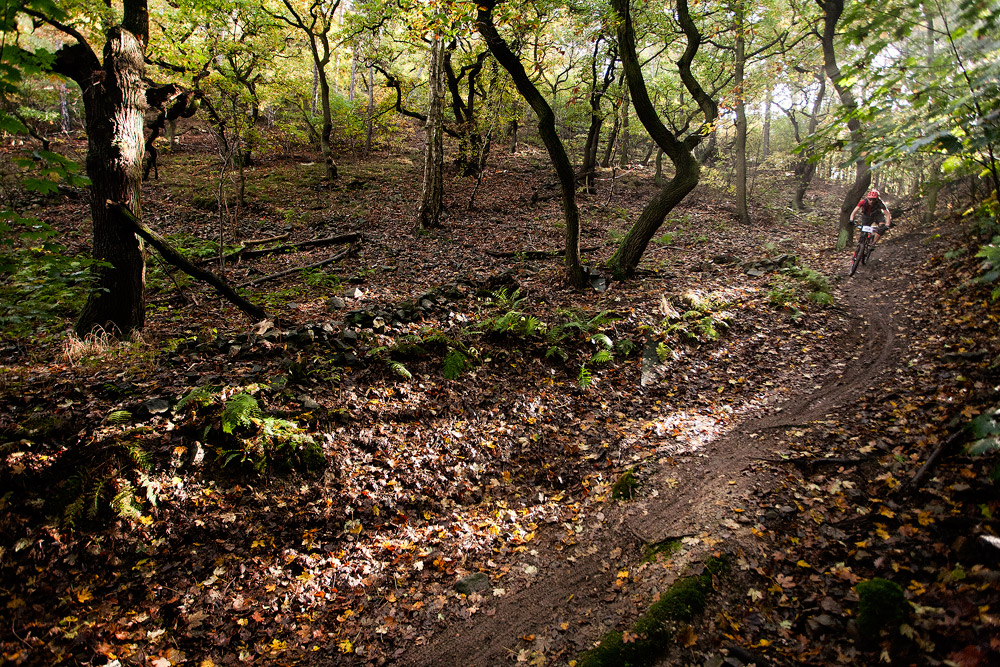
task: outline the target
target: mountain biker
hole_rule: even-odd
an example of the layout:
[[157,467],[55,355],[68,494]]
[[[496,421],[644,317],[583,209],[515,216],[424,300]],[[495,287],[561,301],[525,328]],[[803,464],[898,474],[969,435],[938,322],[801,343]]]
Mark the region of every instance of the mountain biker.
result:
[[874,245],[889,228],[893,227],[891,213],[880,198],[880,192],[873,187],[859,202],[850,216],[852,222],[860,212],[862,225],[869,225],[876,227],[872,245]]

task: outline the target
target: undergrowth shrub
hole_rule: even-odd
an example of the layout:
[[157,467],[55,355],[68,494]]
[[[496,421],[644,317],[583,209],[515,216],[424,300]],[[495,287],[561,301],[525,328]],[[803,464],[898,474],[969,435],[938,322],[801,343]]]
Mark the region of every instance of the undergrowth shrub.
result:
[[[118,519],[138,522],[145,502],[155,507],[157,500],[156,489],[148,474],[151,468],[151,456],[143,449],[139,437],[143,429],[131,429],[120,436],[93,448],[82,463],[62,482],[57,485],[52,495],[56,511],[61,510],[62,523],[69,528],[75,528],[83,524],[99,524]],[[108,421],[119,423],[132,417],[123,411],[109,415]]]
[[175,409],[179,413],[188,409],[195,427],[199,429],[202,439],[214,448],[217,460],[224,467],[235,464],[244,470],[260,474],[298,470],[310,471],[319,469],[325,461],[321,448],[309,434],[295,422],[266,414],[251,392],[256,390],[254,386],[226,398],[226,393],[210,387],[198,387],[193,389],[179,401]]
[[770,303],[775,306],[789,311],[794,319],[800,318],[803,314],[803,310],[810,303],[821,307],[833,304],[833,297],[828,278],[822,274],[810,268],[799,266],[790,266],[779,270],[771,280],[767,296]]

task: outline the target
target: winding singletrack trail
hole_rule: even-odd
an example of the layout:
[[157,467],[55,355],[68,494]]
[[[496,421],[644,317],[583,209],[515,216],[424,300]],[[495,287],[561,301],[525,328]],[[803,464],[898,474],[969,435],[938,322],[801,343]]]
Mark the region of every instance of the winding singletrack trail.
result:
[[[720,541],[749,533],[750,523],[735,525],[733,507],[746,507],[751,495],[766,496],[775,477],[774,466],[760,463],[775,458],[783,430],[850,410],[852,403],[879,380],[879,375],[892,372],[906,340],[897,332],[906,325],[905,309],[910,306],[893,298],[924,259],[925,251],[919,234],[899,234],[880,243],[868,264],[848,278],[846,254],[838,281],[838,302],[848,309],[856,326],[848,339],[826,341],[845,363],[830,370],[815,389],[817,380],[800,377],[797,386],[787,387],[792,397],[767,414],[745,418],[708,445],[705,451],[661,460],[642,488],[642,497],[627,503],[605,503],[602,514],[589,518],[574,547],[562,547],[557,540],[541,538],[537,547],[545,563],[534,576],[502,597],[484,598],[483,607],[470,621],[451,624],[410,647],[395,664],[411,666],[489,666],[527,659],[532,650],[545,651],[555,664],[564,663],[591,646],[606,630],[643,612],[655,592],[663,589],[684,571],[684,563],[699,563]],[[645,545],[686,537],[689,548],[675,563],[674,569],[646,568],[624,588],[620,584],[622,570],[636,571],[641,565]]]

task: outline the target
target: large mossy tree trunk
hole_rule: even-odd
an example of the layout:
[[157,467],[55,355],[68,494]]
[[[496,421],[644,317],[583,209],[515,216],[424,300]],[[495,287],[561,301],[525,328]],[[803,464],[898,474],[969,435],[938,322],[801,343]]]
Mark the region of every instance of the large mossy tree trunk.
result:
[[[661,121],[648,94],[636,52],[634,30],[628,0],[613,0],[612,5],[619,17],[617,32],[619,52],[636,116],[649,134],[671,160],[675,169],[675,174],[645,207],[608,262],[616,277],[621,279],[633,274],[649,243],[669,213],[697,185],[700,175],[700,165],[691,152],[703,136],[701,132],[693,133],[681,142]],[[677,0],[678,19],[687,39],[687,47],[677,64],[682,81],[698,103],[707,124],[711,124],[718,115],[717,105],[704,91],[691,73],[691,65],[701,41],[701,36],[690,16],[686,0]]]
[[144,52],[149,33],[145,1],[133,1],[125,3],[122,25],[111,28],[107,33],[102,62],[84,40],[60,49],[53,70],[72,79],[81,87],[88,135],[87,174],[91,181],[90,200],[93,234],[92,256],[100,263],[95,267],[96,281],[76,325],[77,334],[83,336],[100,330],[123,338],[142,330],[145,323],[145,262],[142,242],[128,223],[108,203],[120,203],[139,215],[141,210],[141,187],[144,153],[143,121],[147,106]]
[[[820,0],[824,11],[824,23],[822,35],[822,45],[825,71],[838,94],[842,105],[847,111],[849,132],[854,149],[858,151],[864,140],[864,134],[860,121],[857,116],[857,104],[853,93],[848,84],[844,79],[837,63],[835,47],[836,27],[844,8],[844,0]],[[871,183],[871,174],[869,166],[863,157],[858,157],[856,161],[855,181],[848,189],[840,208],[838,223],[838,234],[837,249],[843,249],[852,241],[854,229],[850,219],[850,214]]]
[[568,281],[572,286],[581,287],[587,284],[580,258],[580,231],[579,212],[575,196],[575,176],[571,163],[555,127],[555,116],[550,106],[532,82],[518,58],[499,34],[493,22],[492,10],[498,4],[497,0],[482,0],[477,7],[477,27],[497,61],[510,75],[517,89],[538,118],[538,130],[560,182],[566,228],[565,233],[565,259]]

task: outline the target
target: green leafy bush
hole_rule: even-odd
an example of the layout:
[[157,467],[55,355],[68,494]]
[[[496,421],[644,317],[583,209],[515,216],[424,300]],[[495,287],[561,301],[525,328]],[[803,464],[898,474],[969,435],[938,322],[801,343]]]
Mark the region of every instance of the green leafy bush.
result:
[[291,470],[316,470],[324,464],[322,448],[296,422],[265,414],[256,398],[251,392],[257,389],[252,385],[246,391],[237,393],[224,400],[222,392],[210,387],[195,388],[179,401],[175,409],[179,411],[194,407],[193,416],[202,438],[215,449],[217,457],[223,467],[235,464],[258,474]]

